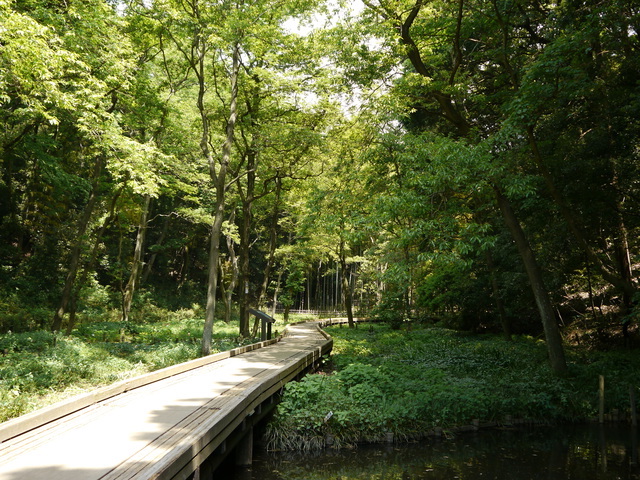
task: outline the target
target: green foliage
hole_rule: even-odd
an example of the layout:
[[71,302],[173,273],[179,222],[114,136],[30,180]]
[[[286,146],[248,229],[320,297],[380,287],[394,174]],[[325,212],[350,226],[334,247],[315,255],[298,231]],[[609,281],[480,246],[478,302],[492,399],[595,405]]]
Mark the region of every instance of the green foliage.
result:
[[406,301],[402,293],[396,293],[394,296],[392,292],[387,292],[380,303],[372,309],[371,313],[372,317],[378,320],[389,324],[395,329],[399,329],[404,321],[406,315],[405,313],[407,309]]
[[268,439],[272,448],[306,449],[323,446],[327,433],[335,438],[337,446],[358,442],[383,440],[387,432],[393,432],[398,439],[418,438],[436,427],[448,428],[469,424],[474,419],[499,422],[508,416],[542,422],[576,421],[593,418],[597,411],[597,381],[599,373],[605,371],[610,385],[607,389],[607,407],[625,410],[629,385],[640,385],[638,358],[631,360],[627,353],[595,354],[579,351],[571,352],[571,377],[559,378],[547,366],[545,345],[526,336],[507,343],[496,337],[463,335],[447,329],[420,327],[414,324],[412,329],[400,331],[385,325],[373,324],[368,328],[350,329],[330,328],[335,344],[332,360],[335,372],[307,375],[302,381],[288,384],[275,419],[268,432]]
[[50,310],[41,306],[25,305],[21,300],[21,296],[17,295],[11,295],[5,298],[0,297],[0,333],[11,332],[17,333],[34,330],[45,327],[48,323],[50,319]]

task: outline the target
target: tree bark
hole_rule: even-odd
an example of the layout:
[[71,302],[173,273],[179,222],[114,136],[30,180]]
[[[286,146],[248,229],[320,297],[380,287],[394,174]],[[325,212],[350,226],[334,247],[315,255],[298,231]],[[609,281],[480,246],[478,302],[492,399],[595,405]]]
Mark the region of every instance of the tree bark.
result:
[[237,110],[238,88],[240,57],[240,47],[237,42],[233,45],[232,66],[230,74],[230,82],[231,90],[230,94],[229,115],[226,127],[226,137],[222,149],[222,158],[217,166],[209,147],[209,123],[204,104],[204,96],[206,89],[204,74],[204,55],[200,60],[200,67],[198,107],[201,115],[203,126],[201,145],[204,155],[208,159],[210,172],[216,192],[214,219],[211,230],[209,257],[209,266],[206,309],[201,351],[203,356],[211,354],[211,347],[215,315],[219,257],[220,253],[219,246],[223,223],[226,191],[226,176],[231,158],[231,152],[235,136],[235,127],[237,119]]
[[275,318],[276,312],[278,299],[282,277],[282,271],[280,271],[277,278],[276,285],[274,289],[273,301],[272,306],[272,312],[271,316]]
[[510,323],[505,311],[504,304],[500,295],[500,290],[497,278],[495,264],[491,252],[487,250],[486,255],[487,264],[489,271],[493,296],[500,320],[505,340],[510,341],[512,336]]
[[282,188],[282,181],[281,177],[277,177],[276,180],[275,198],[273,208],[269,233],[269,252],[267,262],[264,271],[264,275],[258,299],[259,308],[263,308],[265,302],[271,271],[273,267],[275,259],[275,253],[277,245],[277,235],[278,219],[280,212],[280,203]]
[[71,334],[76,322],[76,312],[79,295],[82,288],[86,283],[89,274],[94,271],[95,263],[97,259],[100,247],[101,241],[107,228],[115,218],[115,211],[118,199],[124,189],[124,185],[116,191],[111,201],[107,216],[95,236],[94,242],[91,253],[85,264],[80,278],[77,282],[69,302],[69,318],[67,323],[66,332],[67,336]]
[[[227,247],[229,254],[229,261],[231,272],[231,279],[228,287],[223,288],[223,296],[225,304],[225,323],[229,324],[231,321],[233,295],[237,286],[239,278],[238,259],[235,253],[235,248],[233,239],[229,237],[227,239]],[[221,276],[224,276],[224,272],[221,267]],[[232,220],[233,218],[235,215],[232,215]]]
[[[415,20],[424,4],[424,0],[417,0],[404,21],[399,18],[395,19],[396,28],[400,36],[401,42],[406,46],[407,52],[407,56],[417,73],[425,78],[430,79],[434,77],[434,72],[425,64],[418,47],[411,34],[411,29]],[[459,110],[450,94],[437,90],[433,90],[427,94],[439,105],[443,117],[456,128],[459,134],[463,137],[468,136],[471,131],[471,126],[464,115]],[[459,1],[459,19],[462,19],[462,13],[463,3]],[[455,70],[459,67],[455,66],[454,70],[451,75],[451,80],[455,74]],[[364,3],[372,8],[371,4],[366,1]],[[456,62],[462,61],[457,58]]]
[[[140,282],[141,284],[145,284],[148,280],[148,278],[153,270],[154,265],[158,254],[153,247],[152,249],[153,253],[151,253],[148,262],[144,266],[144,267]],[[156,247],[161,247],[163,244],[167,234],[171,218],[171,215],[166,215],[163,223],[159,238],[153,246]]]
[[[623,215],[624,207],[624,200],[616,193],[615,207],[617,226],[617,234],[614,238],[614,242],[617,264],[621,279],[627,287],[623,292],[623,302],[625,313],[631,309],[634,295],[636,288],[633,277],[633,271],[629,246],[629,236]],[[613,184],[617,193],[619,190],[618,180],[619,178],[618,169],[614,160],[611,164],[613,180]],[[628,323],[623,323],[623,332],[626,339],[628,336]]]
[[349,279],[350,265],[347,265],[345,248],[343,239],[340,243],[340,254],[339,254],[342,273],[342,288],[344,297],[345,307],[347,314],[349,328],[354,328],[355,326],[353,312],[352,289]]
[[606,280],[621,291],[628,297],[632,297],[636,290],[632,282],[628,277],[624,268],[619,276],[603,262],[601,258],[591,246],[582,230],[578,225],[576,218],[572,211],[566,203],[563,196],[556,186],[551,174],[544,163],[534,132],[533,127],[529,126],[527,129],[528,138],[534,160],[556,205],[567,224],[574,237],[582,247],[589,259],[598,269]]
[[123,296],[121,322],[128,322],[134,294],[138,285],[143,266],[142,258],[147,227],[148,217],[151,200],[151,196],[147,194],[144,198],[142,209],[139,222],[130,275]]
[[556,320],[553,308],[547,291],[545,287],[541,272],[532,250],[521,226],[508,200],[498,188],[494,187],[499,207],[507,227],[511,233],[524,265],[534,296],[543,325],[551,367],[557,374],[564,374],[568,371],[560,332]]
[[257,153],[251,146],[247,153],[246,176],[247,180],[245,193],[241,194],[242,200],[242,218],[240,232],[240,240],[239,253],[240,263],[239,267],[240,275],[239,307],[240,319],[239,332],[241,336],[246,337],[250,335],[248,310],[249,306],[250,272],[250,235],[252,223],[252,217],[253,213],[252,209],[255,196],[255,188]]

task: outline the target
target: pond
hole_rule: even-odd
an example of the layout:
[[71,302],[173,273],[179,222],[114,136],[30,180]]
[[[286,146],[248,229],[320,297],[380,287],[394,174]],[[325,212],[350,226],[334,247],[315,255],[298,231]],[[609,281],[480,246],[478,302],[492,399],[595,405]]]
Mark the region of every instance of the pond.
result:
[[640,468],[638,464],[638,431],[627,425],[615,426],[584,425],[573,426],[483,430],[475,433],[463,433],[449,439],[434,439],[407,445],[367,445],[348,450],[339,451],[328,449],[319,453],[301,454],[256,451],[252,469],[230,469],[213,476],[231,480],[405,480],[442,479],[480,480],[577,479],[581,480],[640,479]]

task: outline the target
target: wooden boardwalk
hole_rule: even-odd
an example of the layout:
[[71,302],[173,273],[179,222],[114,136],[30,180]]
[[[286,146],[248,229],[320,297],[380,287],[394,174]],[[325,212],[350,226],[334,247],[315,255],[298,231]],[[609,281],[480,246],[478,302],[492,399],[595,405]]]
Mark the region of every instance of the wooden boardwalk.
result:
[[178,479],[186,479],[193,475],[205,460],[222,456],[247,434],[251,435],[251,426],[274,405],[274,397],[287,382],[306,372],[332,349],[332,341],[321,329],[317,321],[289,326],[279,341],[266,342],[190,362],[105,388],[0,425],[0,480]]

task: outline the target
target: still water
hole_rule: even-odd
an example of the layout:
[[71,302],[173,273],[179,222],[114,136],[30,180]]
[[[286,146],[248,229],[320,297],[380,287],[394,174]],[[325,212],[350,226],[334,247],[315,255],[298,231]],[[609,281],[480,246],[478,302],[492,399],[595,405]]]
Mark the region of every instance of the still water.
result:
[[629,426],[590,426],[539,427],[532,429],[494,430],[460,434],[449,440],[433,440],[407,445],[377,446],[361,446],[352,450],[333,451],[329,449],[317,454],[297,454],[256,451],[252,469],[235,469],[217,473],[214,478],[233,480],[397,480],[450,479],[507,480],[572,479],[579,480],[640,479],[638,432]]

